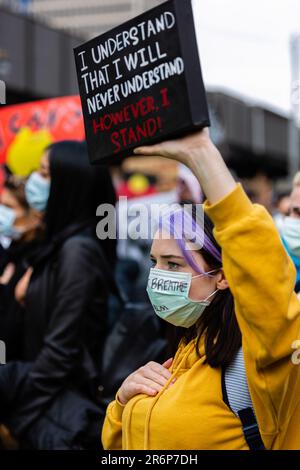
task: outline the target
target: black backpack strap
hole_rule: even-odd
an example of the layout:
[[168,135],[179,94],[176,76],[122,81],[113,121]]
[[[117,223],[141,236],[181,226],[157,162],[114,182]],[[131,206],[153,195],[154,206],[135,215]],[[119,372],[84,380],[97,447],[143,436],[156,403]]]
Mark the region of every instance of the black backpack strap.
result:
[[244,436],[250,450],[265,450],[265,448],[261,437],[248,386],[242,348],[241,347],[235,358],[229,366],[222,369],[222,386],[223,400],[235,415],[241,420]]
[[260,433],[258,425],[253,409],[250,406],[249,408],[245,408],[239,411],[238,414],[242,423],[243,432],[248,445],[250,450],[265,450],[265,449]]

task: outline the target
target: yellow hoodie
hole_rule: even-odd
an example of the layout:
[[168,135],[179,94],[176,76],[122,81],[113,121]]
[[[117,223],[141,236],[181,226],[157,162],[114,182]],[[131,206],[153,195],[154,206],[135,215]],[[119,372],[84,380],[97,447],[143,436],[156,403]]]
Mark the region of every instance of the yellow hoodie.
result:
[[[252,204],[238,184],[231,193],[214,205],[205,204],[205,211],[215,225],[214,236],[222,248],[223,266],[230,288],[235,300],[235,311],[242,334],[243,350],[250,392],[264,444],[269,449],[300,449],[300,367],[292,359],[295,341],[300,340],[300,304],[294,291],[295,269],[282,244],[271,217],[263,207]],[[195,340],[186,345],[180,345],[173,362],[171,380],[176,376],[177,380],[168,390],[163,389],[155,398],[140,394],[134,397],[123,407],[116,399],[108,407],[102,435],[104,449],[140,450],[219,449],[237,450],[248,449],[239,420],[223,401],[222,397],[220,368],[214,369],[205,363],[205,353],[202,340],[200,360],[196,354]]]

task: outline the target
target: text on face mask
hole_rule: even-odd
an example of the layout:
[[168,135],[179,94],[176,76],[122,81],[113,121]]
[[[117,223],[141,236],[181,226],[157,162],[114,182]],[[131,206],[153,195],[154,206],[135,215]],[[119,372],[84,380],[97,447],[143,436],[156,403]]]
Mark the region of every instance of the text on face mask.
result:
[[169,311],[168,307],[164,305],[156,305],[152,304],[153,307],[156,312],[159,313]]
[[184,292],[186,291],[188,287],[188,283],[180,281],[167,280],[159,278],[151,278],[149,281],[149,286],[151,289],[158,290],[166,292]]

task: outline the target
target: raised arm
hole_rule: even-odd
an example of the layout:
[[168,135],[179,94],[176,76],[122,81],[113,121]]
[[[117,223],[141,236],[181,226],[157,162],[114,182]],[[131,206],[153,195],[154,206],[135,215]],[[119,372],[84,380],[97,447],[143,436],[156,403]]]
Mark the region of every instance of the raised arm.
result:
[[184,163],[195,173],[207,198],[204,209],[215,224],[214,235],[222,249],[222,257],[224,272],[234,297],[236,315],[242,333],[243,347],[250,390],[262,433],[266,436],[266,443],[277,433],[286,426],[300,401],[299,392],[300,388],[300,368],[292,362],[293,344],[300,339],[300,304],[294,291],[295,269],[283,246],[271,217],[263,206],[251,203],[240,185],[236,184],[220,154],[211,141],[207,129],[193,135],[177,140],[166,142],[150,147],[138,148],[135,154],[167,157]]

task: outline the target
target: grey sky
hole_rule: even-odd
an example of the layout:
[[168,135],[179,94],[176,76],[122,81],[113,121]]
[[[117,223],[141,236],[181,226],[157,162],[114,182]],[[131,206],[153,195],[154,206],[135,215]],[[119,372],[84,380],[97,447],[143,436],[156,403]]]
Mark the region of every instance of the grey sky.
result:
[[255,100],[286,111],[290,110],[290,98],[291,82],[289,40],[291,33],[300,33],[300,0],[197,0],[203,7],[203,13],[200,19],[200,44],[202,68],[205,82],[208,87],[223,87],[239,94],[247,96]]

